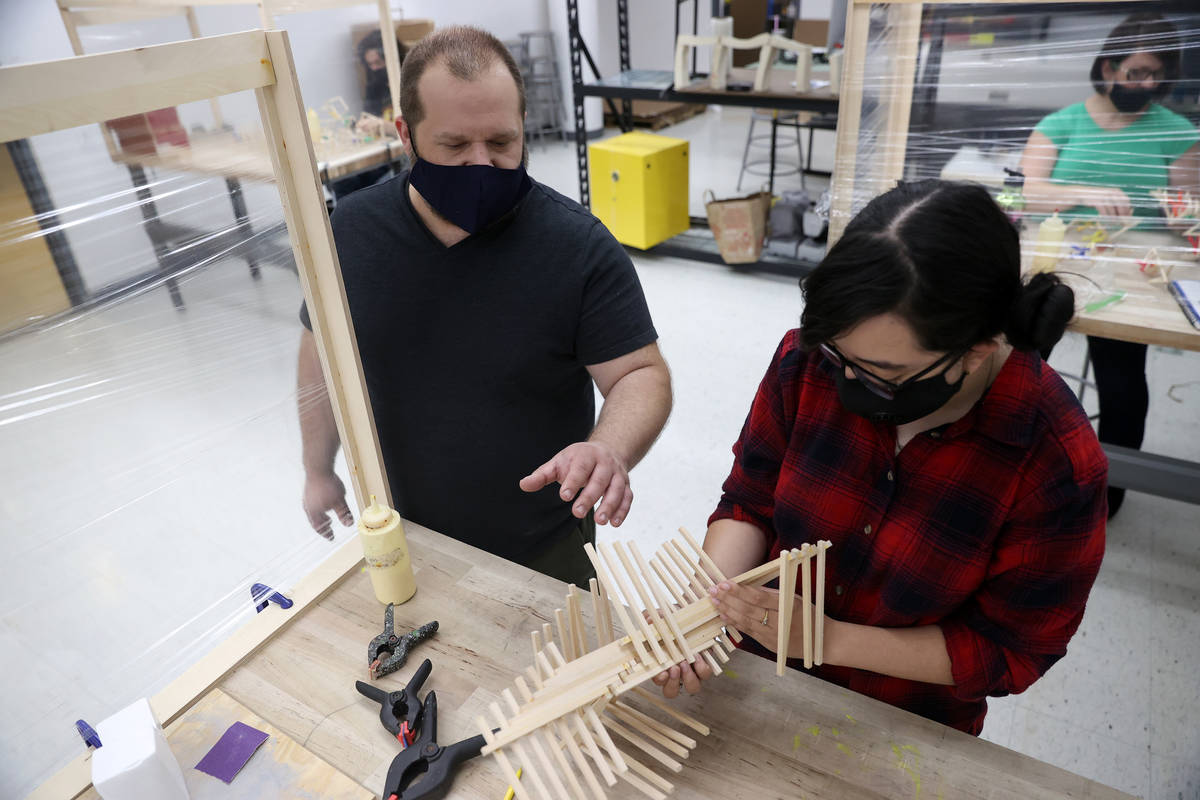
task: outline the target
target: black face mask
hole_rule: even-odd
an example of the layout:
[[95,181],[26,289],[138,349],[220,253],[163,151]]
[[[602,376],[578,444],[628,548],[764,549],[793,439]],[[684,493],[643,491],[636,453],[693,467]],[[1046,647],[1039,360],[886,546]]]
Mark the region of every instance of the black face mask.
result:
[[415,162],[410,170],[410,182],[433,209],[445,219],[472,234],[494,223],[514,208],[531,188],[532,184],[523,164],[512,170],[485,165],[460,165],[454,166],[431,164],[420,157],[414,147]]
[[1141,110],[1146,107],[1153,98],[1153,91],[1142,88],[1130,88],[1115,82],[1109,92],[1109,98],[1120,113],[1133,113]]
[[847,378],[844,369],[835,369],[835,379],[840,400],[846,409],[873,422],[895,425],[903,425],[925,417],[945,405],[960,389],[966,376],[965,370],[956,383],[948,383],[943,374],[915,381],[896,390],[893,399],[888,400],[870,391],[860,380]]

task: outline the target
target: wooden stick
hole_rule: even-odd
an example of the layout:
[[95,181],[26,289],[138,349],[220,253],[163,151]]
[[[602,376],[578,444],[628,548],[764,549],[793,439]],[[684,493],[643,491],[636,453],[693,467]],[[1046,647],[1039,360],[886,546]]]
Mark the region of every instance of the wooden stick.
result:
[[557,737],[565,743],[577,770],[582,774],[595,800],[607,800],[605,791],[600,785],[592,769],[566,723],[560,719],[553,723]]
[[[706,570],[710,570],[716,582],[728,580],[708,555],[685,528],[681,526],[678,530],[685,538],[688,543],[698,556],[703,567],[699,572],[707,576]],[[735,643],[740,642],[742,637],[736,629],[729,627],[729,635]]]
[[610,719],[608,726],[611,731],[645,752],[670,770],[677,773],[682,771],[682,764],[641,736]]
[[[707,587],[714,585],[709,576],[692,563],[688,561],[682,545],[677,540],[669,540],[662,551],[671,557],[671,562],[676,564],[681,576],[690,571],[691,577],[690,581],[685,577],[681,580],[690,586],[697,603],[705,599],[709,603],[708,607],[716,615],[715,606],[711,606],[711,600],[708,595]],[[733,645],[723,631],[719,637],[729,649],[733,650]],[[703,576],[703,580],[698,576]],[[707,580],[707,584],[702,582]]]
[[714,676],[722,674],[723,670],[713,656],[709,649],[703,652],[703,657],[710,667]]
[[[795,595],[796,574],[799,562],[790,558],[786,551],[780,555],[780,573],[776,675],[782,677],[786,668],[791,629]],[[806,571],[808,561],[804,562]]]
[[610,717],[610,727],[620,728],[620,724],[615,724],[613,720],[628,725],[660,746],[682,758],[687,758],[690,752],[687,748],[665,736],[651,726],[622,710],[618,704],[614,702],[608,706],[607,712]]
[[662,698],[645,689],[639,687],[632,689],[632,693],[644,699],[665,713],[704,736],[710,735],[711,728],[696,718],[678,710]]
[[823,663],[823,647],[825,588],[826,550],[831,546],[831,542],[827,540],[820,540],[817,544],[818,549],[817,554],[815,596],[816,607],[815,612],[815,644],[814,663],[819,666]]
[[[639,776],[660,788],[664,792],[669,793],[673,791],[674,785],[632,757],[626,756],[626,761],[630,768],[630,772],[625,774],[629,778]],[[651,791],[644,786],[639,786],[629,781],[634,786],[651,797],[662,798],[666,797],[659,793]]]
[[550,655],[557,667],[555,669],[560,670],[569,663],[565,658],[554,642],[552,641],[547,643],[546,650]]
[[805,669],[811,669],[813,665],[812,654],[812,628],[811,595],[810,545],[806,544],[801,547],[802,569],[802,605],[803,649],[804,665]]
[[646,611],[640,618],[645,622],[646,616],[650,617],[650,624],[665,648],[666,654],[672,663],[677,663],[683,660],[683,655],[673,640],[673,636],[669,627],[664,623],[652,593],[647,590],[642,581],[644,576],[635,569],[623,544],[619,541],[612,544],[613,550],[617,555],[634,588]]
[[[527,797],[528,795],[515,770],[503,750],[497,749],[492,752],[518,797]],[[476,723],[481,731],[486,743],[490,746],[494,741],[491,727],[483,716],[476,716]]]
[[593,616],[599,646],[608,645],[614,638],[611,623],[611,618],[608,613],[607,602],[607,597],[601,594],[601,585],[595,578],[591,578],[588,583],[593,605]]
[[[668,656],[657,641],[658,637],[642,614],[633,613],[637,623],[633,621],[625,607],[625,603],[617,603],[616,605],[624,623],[631,626],[640,623],[638,627],[645,639],[649,643],[654,655],[654,661],[643,658],[643,663],[663,664],[668,660]],[[609,566],[610,574],[615,578],[617,586],[628,603],[636,602],[636,594],[629,586],[609,554],[608,549],[601,547],[600,552],[602,557]],[[630,626],[630,631],[636,630]]]
[[606,784],[611,787],[616,784],[616,778],[607,759],[603,758],[594,737],[588,730],[580,713],[576,712],[571,719],[574,724],[580,739],[583,743],[585,751],[589,754],[597,765]]
[[567,661],[571,661],[575,659],[574,644],[574,637],[569,628],[563,608],[555,609],[554,615],[558,633],[558,640],[565,655]]
[[[561,760],[561,767],[570,774],[571,772],[562,755],[561,750],[548,740],[549,736],[546,725],[534,731],[537,735],[527,737],[532,745],[540,766],[544,769],[559,797],[567,796],[566,789],[550,756],[551,751]],[[506,688],[501,693],[514,716],[519,715],[521,711],[521,707],[510,689]],[[581,790],[572,796],[581,794]]]
[[526,668],[526,673],[533,682],[535,687],[540,690],[543,686],[543,682],[541,676],[540,671],[536,665],[531,665]]
[[548,622],[541,625],[544,645],[554,642],[554,627]]
[[589,706],[583,709],[586,718],[612,760],[617,772],[622,773],[627,771],[628,767],[623,758],[621,753],[613,741],[593,708]]
[[543,649],[544,645],[541,632],[535,629],[530,632],[531,636],[532,653],[536,660],[537,653]]
[[672,728],[668,725],[652,717],[622,700],[616,700],[611,705],[633,716],[662,734],[684,746],[691,749],[697,748],[698,744],[696,740]]
[[[653,800],[667,800],[667,796],[639,777],[641,770],[636,771],[627,769],[619,774],[621,778]],[[594,754],[589,751],[589,754],[597,764],[607,767],[608,759],[598,752]],[[633,759],[628,759],[629,764],[635,763]],[[642,770],[650,771],[642,766]]]
[[651,559],[651,563],[660,574],[668,576],[664,578],[664,582],[680,604],[682,605],[699,600],[699,598],[675,565],[661,551],[654,554]]
[[695,663],[696,656],[689,647],[686,640],[675,619],[672,607],[672,600],[664,594],[663,590],[654,579],[653,573],[634,542],[631,541],[629,546],[635,560],[644,574],[657,604],[660,613],[664,618],[673,635],[674,641],[682,651],[688,663]]
[[[533,794],[541,800],[550,800],[549,794],[536,769],[531,768],[535,765],[520,741],[513,741],[512,746],[523,764],[524,775],[529,777],[534,790]],[[501,730],[506,727],[507,723],[498,702],[491,702],[489,707]],[[485,739],[489,746],[493,746],[496,741],[495,735],[490,733],[490,728],[486,728]],[[514,782],[516,774],[514,770],[509,780],[515,788],[518,784]],[[492,751],[493,755],[502,752],[498,748]]]
[[[637,652],[639,660],[643,662],[648,662],[650,658],[640,639],[639,630],[630,618],[624,603],[614,603],[625,630]],[[600,557],[591,543],[585,543],[584,548],[596,571],[602,585],[617,586]]]
[[589,652],[584,621],[582,615],[579,588],[572,583],[569,587],[568,602],[569,618],[575,639],[574,644],[577,654],[581,656]]

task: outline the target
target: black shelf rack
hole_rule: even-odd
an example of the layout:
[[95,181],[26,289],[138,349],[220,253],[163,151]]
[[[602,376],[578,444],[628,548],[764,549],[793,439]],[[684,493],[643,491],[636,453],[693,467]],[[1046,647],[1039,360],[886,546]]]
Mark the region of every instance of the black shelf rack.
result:
[[[603,97],[622,132],[632,131],[632,100],[646,100],[749,107],[793,111],[835,112],[837,105],[836,97],[787,96],[753,93],[682,91],[675,87],[673,72],[660,70],[636,70],[631,67],[629,45],[629,0],[616,0],[620,72],[614,76],[603,77],[580,33],[578,0],[566,0],[571,68],[577,166],[581,204],[590,208],[590,183],[588,171],[588,138],[583,100],[588,97]],[[692,216],[693,229],[645,252],[682,257],[712,263],[723,263],[705,219]],[[765,253],[757,263],[738,265],[738,269],[802,277],[814,268],[818,262],[769,255]],[[699,0],[675,0],[675,33],[679,34],[679,6],[687,2],[693,2],[692,31],[697,31]],[[583,68],[585,60],[594,78],[585,83]],[[720,16],[722,1],[713,0],[713,16]],[[692,77],[707,77],[695,71],[696,60],[693,52]]]

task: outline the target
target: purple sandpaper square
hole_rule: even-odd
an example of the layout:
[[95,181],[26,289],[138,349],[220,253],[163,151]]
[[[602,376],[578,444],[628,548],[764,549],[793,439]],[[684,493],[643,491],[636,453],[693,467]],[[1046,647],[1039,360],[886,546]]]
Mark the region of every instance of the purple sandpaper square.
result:
[[244,766],[256,750],[269,738],[268,734],[238,721],[231,726],[195,767],[199,770],[222,780],[228,784]]

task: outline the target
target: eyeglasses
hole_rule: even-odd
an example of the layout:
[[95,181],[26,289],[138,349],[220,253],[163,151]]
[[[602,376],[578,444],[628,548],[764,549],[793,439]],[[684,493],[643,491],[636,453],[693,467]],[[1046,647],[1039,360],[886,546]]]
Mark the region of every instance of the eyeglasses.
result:
[[1124,75],[1125,82],[1141,83],[1151,79],[1156,83],[1161,83],[1166,77],[1164,69],[1136,68],[1131,69],[1122,69],[1118,70]]
[[946,364],[943,374],[960,357],[967,351],[951,351],[918,373],[899,383],[892,382],[878,376],[842,355],[832,344],[822,343],[819,348],[823,355],[827,359],[838,369],[849,368],[857,379],[872,393],[886,400],[894,399],[896,392],[908,385],[926,376],[941,365]]

